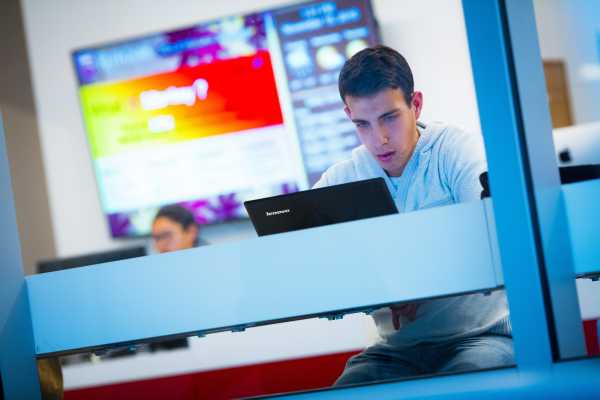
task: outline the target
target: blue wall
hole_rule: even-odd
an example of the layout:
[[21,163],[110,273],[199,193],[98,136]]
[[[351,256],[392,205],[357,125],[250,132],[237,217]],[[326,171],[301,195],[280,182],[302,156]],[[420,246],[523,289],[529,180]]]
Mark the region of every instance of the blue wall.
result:
[[11,184],[9,165],[7,157],[2,120],[0,114],[0,228],[0,294],[0,369],[4,388],[4,394],[7,399],[39,399],[40,397],[30,313],[26,285],[23,274],[19,240]]

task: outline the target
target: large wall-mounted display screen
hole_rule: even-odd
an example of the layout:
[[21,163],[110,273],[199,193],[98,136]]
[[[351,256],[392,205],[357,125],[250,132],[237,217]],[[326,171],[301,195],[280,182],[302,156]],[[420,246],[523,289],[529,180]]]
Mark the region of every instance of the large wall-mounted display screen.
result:
[[378,43],[379,37],[370,2],[358,0],[340,0],[305,3],[268,11],[224,18],[173,31],[77,50],[73,54],[86,130],[103,209],[114,237],[147,235],[155,212],[164,204],[181,204],[193,211],[200,224],[212,224],[246,216],[242,201],[309,188],[328,166],[346,157],[358,143],[353,126],[345,116],[337,88],[337,78],[344,61],[364,47]]

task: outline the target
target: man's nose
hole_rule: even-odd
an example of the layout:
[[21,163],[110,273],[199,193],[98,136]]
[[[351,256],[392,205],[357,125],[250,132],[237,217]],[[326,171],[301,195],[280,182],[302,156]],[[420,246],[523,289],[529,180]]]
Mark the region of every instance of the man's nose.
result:
[[384,129],[378,128],[380,129],[375,129],[375,135],[377,142],[377,144],[382,145],[386,145],[389,141],[389,137],[388,132]]

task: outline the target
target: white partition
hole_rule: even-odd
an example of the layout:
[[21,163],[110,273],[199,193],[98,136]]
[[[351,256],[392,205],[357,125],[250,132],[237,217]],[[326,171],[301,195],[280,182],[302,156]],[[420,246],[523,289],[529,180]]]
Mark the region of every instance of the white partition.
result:
[[61,353],[133,342],[151,338],[241,329],[255,325],[322,315],[359,311],[371,306],[497,288],[500,284],[493,259],[484,203],[478,201],[417,212],[375,218],[206,247],[27,277],[37,354]]

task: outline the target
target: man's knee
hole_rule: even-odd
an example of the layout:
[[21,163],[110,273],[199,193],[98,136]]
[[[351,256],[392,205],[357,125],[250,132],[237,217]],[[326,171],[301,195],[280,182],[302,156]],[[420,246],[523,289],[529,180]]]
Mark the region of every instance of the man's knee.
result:
[[364,351],[349,358],[346,363],[342,373],[335,382],[334,386],[344,385],[364,382],[370,379],[369,370],[369,360],[368,349],[364,350]]
[[370,382],[394,379],[398,379],[418,375],[419,372],[416,366],[406,360],[391,356],[381,349],[377,347],[371,347],[349,359],[342,374],[334,384],[335,386]]
[[492,336],[475,339],[474,343],[470,343],[466,346],[457,348],[456,355],[449,360],[440,368],[439,372],[454,372],[492,368],[504,367],[514,365],[514,352],[512,338],[503,336]]
[[359,364],[351,367],[347,366],[346,367],[340,377],[335,381],[334,386],[362,383],[372,381],[377,379],[370,374],[369,366],[364,364]]

